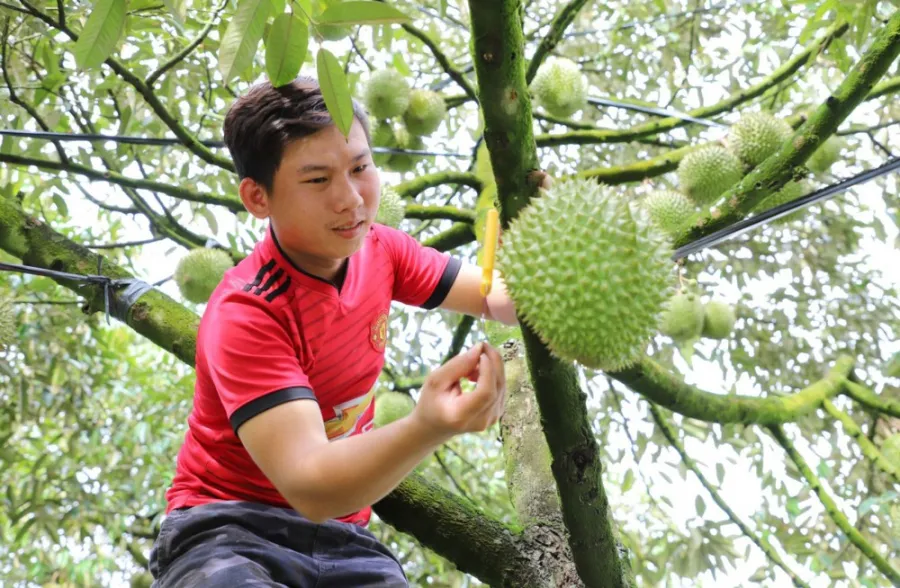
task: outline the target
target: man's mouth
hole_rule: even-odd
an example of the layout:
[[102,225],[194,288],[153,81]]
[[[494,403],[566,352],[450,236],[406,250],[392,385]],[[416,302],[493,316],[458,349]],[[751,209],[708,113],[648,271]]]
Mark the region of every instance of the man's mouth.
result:
[[362,225],[364,221],[359,221],[346,225],[337,227],[332,230],[340,231],[346,231],[355,229]]

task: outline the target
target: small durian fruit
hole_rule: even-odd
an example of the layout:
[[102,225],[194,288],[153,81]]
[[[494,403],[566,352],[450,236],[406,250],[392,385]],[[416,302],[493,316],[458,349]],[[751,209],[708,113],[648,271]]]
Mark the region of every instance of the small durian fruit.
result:
[[12,300],[9,296],[0,293],[0,350],[4,349],[14,342],[17,336],[17,332],[14,308]]
[[401,222],[405,217],[406,202],[393,188],[385,187],[382,189],[378,212],[376,215],[375,222],[396,228],[398,228]]
[[365,88],[363,98],[369,113],[376,119],[388,119],[402,115],[406,110],[409,104],[410,94],[410,87],[407,81],[400,72],[391,68],[377,70],[371,74]]
[[704,305],[704,318],[701,336],[714,339],[724,339],[730,336],[733,330],[736,319],[736,315],[732,306],[722,301],[713,300]]
[[639,206],[620,197],[612,188],[584,178],[565,178],[534,197],[510,224],[503,237],[497,256],[497,266],[524,322],[530,326],[556,357],[597,369],[615,371],[631,365],[644,350],[656,331],[660,315],[670,294],[671,249],[667,238]]
[[832,136],[822,143],[819,147],[807,160],[806,165],[809,169],[815,173],[824,173],[839,159],[842,151],[846,144],[842,138]]
[[698,206],[709,206],[717,198],[741,179],[742,175],[742,165],[739,159],[727,149],[719,145],[709,145],[691,152],[680,161],[678,168],[680,191],[686,195]]
[[[406,153],[393,153],[388,162],[388,166],[391,170],[401,172],[412,171],[415,167],[416,163],[422,159],[422,155]],[[417,150],[424,150],[425,145],[421,137],[411,134],[405,127],[401,126],[395,129],[396,146],[398,149]]]
[[[371,134],[372,147],[393,148],[397,148],[397,141],[392,124],[388,121],[380,121],[374,127]],[[378,166],[388,166],[391,158],[394,154],[390,152],[375,152],[373,155],[373,161]]]
[[568,118],[579,110],[585,105],[587,98],[587,86],[586,81],[580,69],[576,63],[566,58],[549,58],[539,68],[530,86],[533,93],[539,105],[550,114],[557,117]]
[[234,265],[233,261],[229,254],[221,249],[207,248],[197,248],[192,250],[179,261],[175,271],[174,278],[182,295],[187,300],[194,303],[204,303],[208,301],[212,293],[221,281],[226,271]]
[[643,205],[654,222],[667,234],[671,236],[678,234],[691,219],[695,213],[695,208],[690,200],[680,192],[669,190],[657,190],[647,195],[643,200]]
[[411,134],[419,136],[428,136],[438,129],[446,114],[446,108],[443,98],[436,92],[423,89],[415,89],[410,92],[408,109],[403,113],[403,120],[407,129]]
[[896,352],[893,356],[887,363],[884,368],[884,372],[883,373],[885,377],[894,378],[900,378],[900,352]]
[[374,401],[375,405],[373,423],[376,428],[385,426],[410,414],[415,407],[415,401],[408,395],[400,392],[392,391],[385,391],[376,397]]
[[704,306],[699,295],[692,291],[686,290],[677,293],[671,298],[662,318],[660,330],[663,334],[670,337],[677,342],[689,341],[700,337],[704,324]]
[[151,588],[154,579],[150,572],[143,571],[135,574],[131,577],[130,582],[130,588]]
[[[803,196],[806,191],[806,186],[804,182],[792,180],[786,183],[779,191],[772,194],[765,198],[754,208],[754,212],[761,212],[794,200]],[[772,224],[779,225],[784,225],[796,219],[800,216],[801,211],[797,211],[774,220]]]
[[751,168],[755,167],[777,151],[781,146],[791,135],[793,130],[788,123],[766,112],[754,112],[743,115],[739,121],[732,126],[729,133],[728,142],[730,148],[737,157]]

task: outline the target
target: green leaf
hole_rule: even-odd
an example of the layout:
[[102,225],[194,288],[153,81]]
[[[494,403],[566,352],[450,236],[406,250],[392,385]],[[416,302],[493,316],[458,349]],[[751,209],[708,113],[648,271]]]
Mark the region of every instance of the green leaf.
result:
[[124,0],[97,0],[93,5],[88,19],[77,41],[73,50],[77,66],[81,69],[86,70],[100,66],[112,53],[116,47],[123,31],[125,23],[128,2]]
[[237,10],[228,27],[223,37],[218,56],[219,62],[218,67],[226,82],[249,66],[257,50],[258,45],[263,36],[266,22],[272,8],[271,0],[240,0]]
[[266,71],[272,84],[277,87],[290,83],[297,75],[306,57],[309,37],[308,26],[304,21],[288,13],[281,13],[275,18],[266,40]]
[[394,52],[393,55],[392,62],[395,68],[400,73],[405,77],[409,77],[412,75],[410,70],[401,52]]
[[405,23],[412,21],[409,17],[397,9],[380,2],[361,0],[351,0],[334,5],[325,10],[317,21],[322,24],[342,24],[351,25],[374,24]]
[[695,500],[695,506],[699,517],[702,517],[705,512],[706,506],[702,496],[698,495]]
[[272,13],[276,15],[280,15],[285,13],[285,9],[287,5],[287,0],[270,0],[272,7]]
[[218,233],[218,227],[216,219],[214,214],[206,207],[202,207],[197,210],[197,213],[205,219],[209,227],[213,234]]
[[725,473],[725,467],[720,463],[716,463],[716,472],[719,485],[723,484]]
[[176,22],[180,25],[184,25],[185,21],[186,7],[185,0],[163,0],[170,13],[175,17]]
[[622,488],[622,492],[626,492],[631,489],[635,478],[633,469],[630,469],[626,472]]
[[68,210],[67,205],[64,199],[57,193],[52,194],[52,199],[60,215],[64,218],[68,218]]
[[348,138],[353,119],[352,101],[346,77],[337,58],[329,51],[323,48],[318,51],[316,59],[317,65],[317,77],[326,106],[335,123],[344,135]]

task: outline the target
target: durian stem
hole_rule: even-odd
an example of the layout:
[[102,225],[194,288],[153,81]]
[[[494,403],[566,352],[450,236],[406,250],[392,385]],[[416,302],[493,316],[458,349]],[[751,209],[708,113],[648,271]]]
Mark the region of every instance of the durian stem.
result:
[[853,525],[851,525],[847,517],[838,508],[832,497],[825,489],[822,483],[813,472],[780,426],[776,425],[769,427],[770,432],[784,449],[820,500],[827,513],[838,527],[863,554],[896,586],[900,585],[900,572],[893,568],[885,558],[881,556]]
[[759,536],[740,519],[700,470],[696,463],[689,455],[680,441],[676,432],[672,426],[667,420],[658,406],[650,401],[649,406],[652,417],[668,441],[679,454],[686,467],[696,476],[709,493],[713,500],[753,543],[757,545],[771,561],[780,567],[791,579],[794,585],[800,588],[808,588],[808,584],[795,574],[774,548],[763,538]]
[[588,0],[572,0],[561,8],[554,18],[550,26],[550,30],[543,36],[529,63],[525,77],[526,85],[531,83],[545,57],[553,51],[560,41],[564,33],[574,20],[580,10],[587,4]]
[[833,417],[841,422],[845,432],[859,444],[861,450],[865,457],[872,461],[876,467],[889,475],[896,484],[900,484],[900,472],[893,464],[889,462],[870,439],[866,435],[860,427],[851,416],[837,408],[830,400],[825,400],[823,404],[826,411]]
[[884,81],[875,86],[865,100],[871,100],[900,91],[900,76],[895,76]]
[[[743,91],[737,93],[715,104],[687,112],[693,118],[708,118],[714,115],[733,110],[737,107],[761,95],[774,86],[791,77],[806,64],[815,61],[815,57],[822,51],[836,38],[844,34],[848,26],[845,22],[831,26],[820,38],[809,43],[803,51],[789,60],[761,82]],[[537,145],[543,147],[572,144],[616,143],[625,142],[671,130],[690,123],[678,117],[668,117],[639,125],[628,129],[577,131],[555,134],[544,134],[536,137]]]
[[801,127],[773,154],[751,171],[735,186],[726,191],[720,198],[721,203],[714,211],[701,214],[691,224],[691,228],[675,239],[675,248],[680,247],[727,226],[742,218],[772,192],[777,191],[795,176],[796,172],[813,153],[870,94],[874,85],[885,73],[900,53],[900,10],[897,10],[875,36],[869,48],[847,75],[837,89],[824,101]]
[[892,417],[900,418],[900,403],[896,400],[881,397],[860,384],[847,380],[844,384],[843,392],[861,404],[868,408]]
[[445,184],[456,184],[469,186],[477,192],[482,191],[483,184],[474,173],[451,171],[446,171],[422,175],[396,185],[394,189],[400,196],[408,199],[412,199],[425,190]]
[[465,223],[473,223],[475,218],[474,211],[462,209],[452,206],[432,206],[412,204],[407,204],[405,210],[405,217],[416,219],[444,219],[457,221]]
[[[522,539],[519,531],[476,511],[452,494],[413,475],[375,506],[376,513],[402,532],[409,533],[463,570],[494,586],[548,588],[540,562],[540,546],[530,545]],[[11,199],[0,198],[0,248],[29,265],[70,273],[89,274],[95,273],[99,256],[54,231],[47,225],[30,217]],[[126,322],[128,326],[160,347],[172,353],[188,366],[193,367],[199,316],[163,293],[154,289],[144,294],[132,308]],[[55,278],[58,283],[88,300],[86,313],[103,311],[102,288],[95,285]],[[103,257],[103,274],[113,278],[134,278],[128,271]]]
[[435,248],[440,251],[448,251],[469,243],[475,240],[475,236],[472,222],[457,222],[445,231],[427,239],[421,243],[426,246]]
[[841,355],[835,362],[828,374],[821,380],[790,396],[761,398],[736,395],[724,395],[705,392],[691,386],[648,357],[643,357],[635,365],[620,371],[607,374],[653,402],[685,416],[709,422],[772,425],[793,421],[817,409],[823,401],[836,395],[844,388],[845,379],[853,368],[853,358]]
[[23,167],[32,166],[45,170],[64,171],[84,176],[91,179],[127,187],[146,190],[165,194],[186,201],[217,205],[222,206],[233,212],[245,211],[243,204],[239,199],[198,193],[181,187],[165,183],[142,179],[127,177],[113,171],[105,171],[96,169],[70,162],[66,163],[56,161],[27,157],[11,154],[0,153],[0,163],[4,163]]
[[[545,434],[552,458],[551,467],[558,488],[563,517],[578,575],[587,587],[622,588],[627,583],[608,512],[608,502],[602,482],[602,466],[586,405],[586,396],[579,386],[574,365],[554,358],[536,335],[526,327],[522,327],[526,355]],[[539,176],[532,173],[540,168],[533,132],[531,102],[525,77],[524,46],[520,2],[513,0],[468,0],[472,29],[472,55],[478,82],[478,96],[484,118],[484,135],[497,184],[502,226],[506,227],[537,193]]]

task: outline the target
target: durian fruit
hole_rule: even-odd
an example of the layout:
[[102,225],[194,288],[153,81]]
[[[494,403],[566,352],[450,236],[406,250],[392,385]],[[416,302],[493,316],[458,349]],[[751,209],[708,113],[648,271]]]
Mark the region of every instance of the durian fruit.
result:
[[[395,129],[396,147],[400,149],[417,150],[424,150],[425,145],[421,137],[411,134],[405,127],[401,126]],[[415,168],[416,162],[422,159],[420,155],[404,153],[393,153],[388,162],[388,166],[391,170],[401,172],[411,171]]]
[[316,26],[318,32],[325,40],[332,41],[337,41],[346,38],[351,33],[351,28],[347,26],[337,25],[320,24]]
[[675,294],[669,301],[661,320],[660,331],[665,335],[670,337],[677,342],[691,341],[700,337],[704,326],[705,313],[703,304],[698,294],[690,290],[684,290]]
[[411,397],[404,393],[393,391],[385,391],[375,398],[375,402],[374,417],[373,421],[376,428],[385,426],[410,414],[415,407],[415,403]]
[[669,296],[672,265],[670,243],[640,207],[619,197],[612,188],[584,178],[565,178],[537,195],[510,224],[503,237],[497,256],[497,266],[524,322],[532,328],[555,356],[597,369],[614,371],[630,366],[644,350],[656,330],[660,315]]
[[409,104],[410,94],[410,87],[407,81],[400,72],[391,68],[375,70],[369,78],[364,91],[363,99],[369,113],[376,119],[388,119],[402,115],[406,110]]
[[152,586],[154,578],[149,572],[143,571],[135,574],[131,577],[130,582],[130,588],[149,588]]
[[728,142],[730,148],[737,157],[751,168],[755,167],[777,151],[793,132],[792,127],[786,122],[766,112],[753,112],[742,116],[740,120],[732,126],[729,133]]
[[[397,148],[397,142],[394,130],[392,124],[388,121],[380,121],[374,127],[371,133],[372,147]],[[388,166],[390,159],[394,154],[390,152],[377,152],[373,154],[373,160],[377,166]]]
[[736,319],[735,313],[732,306],[724,302],[716,300],[712,300],[704,305],[704,319],[702,329],[701,336],[714,339],[724,339],[730,336],[733,330]]
[[894,378],[900,378],[900,352],[896,352],[893,356],[888,362],[885,367],[883,373],[885,377]]
[[840,158],[841,152],[845,145],[845,141],[841,138],[832,136],[822,143],[819,147],[807,160],[806,165],[809,169],[815,173],[824,173]]
[[670,236],[677,234],[693,216],[695,212],[695,208],[689,199],[679,192],[670,190],[657,190],[647,195],[643,200],[643,205],[656,225]]
[[382,189],[379,207],[378,211],[376,215],[375,222],[396,228],[398,228],[405,216],[406,202],[393,188],[387,187]]
[[719,145],[709,145],[691,152],[680,161],[678,168],[678,175],[681,192],[688,196],[694,203],[700,206],[710,206],[714,200],[740,180],[743,174],[741,161],[730,151]]
[[580,69],[576,63],[568,59],[562,58],[549,58],[539,68],[530,86],[533,93],[539,105],[551,115],[564,118],[568,118],[584,106],[587,99],[587,86],[586,81]]
[[234,265],[232,259],[227,252],[220,249],[206,248],[198,248],[192,250],[179,261],[175,271],[174,278],[182,295],[187,300],[194,303],[204,303],[208,301],[212,293],[221,281],[226,271]]
[[[804,182],[800,181],[790,180],[777,192],[765,198],[754,208],[754,212],[761,212],[794,200],[803,196],[806,191],[806,186]],[[781,225],[786,224],[799,217],[800,211],[776,219],[772,224]]]
[[6,295],[0,294],[0,351],[13,343],[16,338],[17,332],[14,309],[12,299]]
[[409,105],[402,117],[408,131],[413,135],[426,136],[431,134],[438,129],[446,114],[446,107],[443,98],[436,92],[423,89],[413,89],[409,96]]

